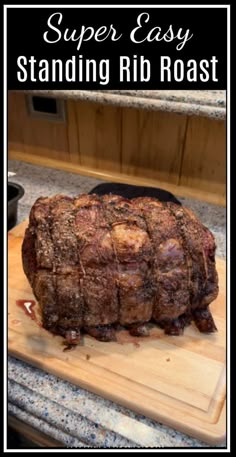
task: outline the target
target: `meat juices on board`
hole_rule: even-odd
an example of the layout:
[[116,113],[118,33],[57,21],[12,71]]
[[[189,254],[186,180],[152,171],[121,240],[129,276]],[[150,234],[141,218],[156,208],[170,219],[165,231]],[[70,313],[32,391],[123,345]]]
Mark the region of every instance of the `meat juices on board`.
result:
[[165,329],[166,334],[180,334],[185,326],[193,319],[200,330],[209,332],[217,330],[207,305],[215,299],[218,293],[218,278],[215,266],[215,244],[213,235],[190,211],[172,203],[162,203],[153,198],[141,197],[131,200],[119,196],[109,195],[102,196],[83,194],[75,198],[59,195],[49,198],[41,198],[36,201],[30,212],[30,222],[25,234],[22,248],[23,268],[42,310],[43,318],[43,326],[52,332],[63,335],[70,343],[75,344],[80,340],[80,329],[84,329],[94,337],[104,341],[115,340],[115,324],[126,326],[133,335],[148,335],[145,324],[152,319]]

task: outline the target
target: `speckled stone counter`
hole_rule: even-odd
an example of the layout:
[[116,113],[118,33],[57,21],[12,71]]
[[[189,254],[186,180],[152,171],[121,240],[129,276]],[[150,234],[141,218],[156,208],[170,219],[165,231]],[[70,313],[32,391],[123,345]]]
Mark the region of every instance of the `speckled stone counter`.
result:
[[[8,362],[8,410],[13,416],[43,432],[62,443],[66,448],[161,448],[192,447],[196,448],[209,447],[206,443],[201,442],[177,431],[128,410],[85,390],[14,358],[9,355]],[[87,192],[102,181],[74,174],[14,161],[9,161],[9,171],[17,173],[8,180],[21,184],[25,190],[25,196],[19,201],[18,223],[28,217],[30,209],[36,198],[43,195],[52,195],[56,193],[63,193],[73,196],[83,192]],[[192,208],[215,235],[218,247],[217,255],[225,258],[225,208],[200,202],[196,200],[180,199],[184,204]],[[220,447],[225,447],[224,443]]]
[[107,91],[69,90],[67,91],[61,90],[59,91],[27,91],[27,93],[44,96],[67,99],[82,100],[95,102],[105,104],[143,109],[164,111],[182,114],[209,117],[215,119],[224,119],[226,116],[226,91],[202,90],[182,90],[178,91],[164,90],[148,90],[112,91]]

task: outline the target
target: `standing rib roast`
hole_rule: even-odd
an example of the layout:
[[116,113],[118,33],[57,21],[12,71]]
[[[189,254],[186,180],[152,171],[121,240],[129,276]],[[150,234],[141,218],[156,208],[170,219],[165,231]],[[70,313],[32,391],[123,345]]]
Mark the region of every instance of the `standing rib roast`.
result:
[[191,211],[173,203],[162,203],[153,198],[141,197],[130,200],[114,195],[99,196],[83,194],[75,198],[59,195],[49,198],[39,198],[32,207],[22,247],[23,268],[41,308],[44,328],[54,333],[63,335],[68,342],[78,343],[81,329],[104,342],[115,339],[115,330],[117,325],[126,326],[132,335],[145,335],[149,332],[145,324],[151,321],[156,322],[169,334],[178,335],[193,320],[201,332],[214,332],[216,328],[208,306],[218,296],[218,278],[215,266],[215,243],[213,235],[196,217]]

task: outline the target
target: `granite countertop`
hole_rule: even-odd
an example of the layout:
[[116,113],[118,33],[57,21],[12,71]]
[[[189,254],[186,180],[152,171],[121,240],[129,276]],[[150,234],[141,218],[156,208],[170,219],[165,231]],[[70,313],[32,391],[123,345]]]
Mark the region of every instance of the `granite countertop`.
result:
[[177,91],[165,90],[126,90],[120,91],[116,90],[110,91],[103,90],[99,91],[79,90],[63,90],[53,91],[27,91],[27,93],[44,96],[48,96],[58,98],[90,101],[105,104],[143,109],[165,111],[181,114],[202,116],[217,119],[225,119],[226,115],[226,91],[222,90],[181,90]]
[[[10,414],[61,442],[66,448],[89,448],[93,447],[108,448],[190,448],[212,447],[205,443],[190,437],[111,402],[21,361],[9,356],[8,361],[8,410]],[[36,199],[42,195],[52,195],[56,193],[63,193],[73,196],[83,192],[87,192],[103,181],[74,174],[15,161],[9,161],[8,171],[16,173],[8,180],[21,184],[25,190],[25,196],[19,201],[18,223],[28,217],[30,208]],[[225,258],[225,227],[226,209],[195,200],[180,199],[185,205],[190,207],[198,214],[201,219],[215,234],[217,245],[217,255]],[[224,443],[216,447],[225,447]]]

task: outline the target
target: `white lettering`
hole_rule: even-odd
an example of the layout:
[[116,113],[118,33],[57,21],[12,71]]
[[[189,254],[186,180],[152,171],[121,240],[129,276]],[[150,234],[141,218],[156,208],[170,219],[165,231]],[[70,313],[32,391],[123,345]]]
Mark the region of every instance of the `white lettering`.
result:
[[214,55],[210,61],[212,64],[212,81],[217,82],[218,82],[218,78],[216,76],[216,63],[218,63],[218,61]]
[[216,75],[216,65],[218,61],[214,55],[211,60],[203,59],[199,61],[192,59],[187,60],[186,62],[180,59],[175,60],[172,62],[170,56],[160,56],[160,82],[166,81],[171,82],[172,80],[177,82],[181,82],[185,79],[190,82],[195,82],[199,81],[206,82],[210,80],[215,82],[219,80]]
[[179,59],[175,61],[174,66],[174,77],[175,81],[179,82],[183,80],[184,78],[184,64],[182,60]]
[[56,12],[58,13],[54,13],[48,18],[47,25],[48,25],[50,29],[55,30],[53,31],[57,32],[58,38],[54,40],[50,40],[46,37],[48,37],[48,31],[43,34],[43,36],[44,40],[48,43],[55,43],[59,41],[60,41],[61,37],[61,32],[58,28],[54,27],[51,23],[51,19],[57,15],[59,15],[58,24],[58,25],[61,24],[63,16],[61,15],[63,14]]
[[189,70],[187,70],[187,80],[190,82],[196,82],[197,80],[197,63],[194,59],[190,59],[187,63],[187,68],[189,68]]
[[179,50],[180,50],[185,46],[186,42],[190,40],[193,36],[193,34],[189,36],[190,32],[190,31],[188,28],[184,35],[181,36],[181,34],[182,28],[180,28],[176,36],[179,40],[183,40],[177,45],[176,49]]
[[71,82],[75,81],[75,56],[72,56],[72,58],[67,60],[65,66],[65,77],[66,81]]
[[48,61],[44,59],[43,59],[39,62],[39,66],[41,69],[39,71],[39,80],[43,82],[48,82],[49,80],[49,74]]
[[102,59],[99,64],[99,73],[100,79],[99,83],[102,85],[104,85],[108,84],[109,80],[109,60],[107,59]]
[[57,12],[51,15],[48,19],[47,24],[50,30],[54,32],[54,35],[49,37],[49,31],[44,32],[43,36],[44,40],[48,43],[56,43],[62,39],[67,42],[70,41],[77,42],[77,50],[79,51],[83,43],[89,41],[93,38],[97,42],[101,42],[106,40],[110,35],[111,41],[116,41],[121,38],[122,34],[118,36],[115,28],[111,24],[109,28],[106,26],[102,26],[95,30],[95,28],[90,26],[86,27],[83,24],[79,32],[75,29],[71,30],[68,28],[64,29],[64,32],[54,25],[52,21],[56,18],[56,25],[62,25],[63,15]]
[[58,81],[62,82],[63,80],[63,62],[59,59],[53,59],[52,72],[52,80],[53,82]]
[[142,82],[146,82],[150,80],[151,72],[151,65],[149,60],[144,58],[142,55],[140,58],[140,72],[141,70],[140,77],[140,81]]
[[171,61],[170,57],[166,56],[161,56],[160,63],[160,79],[163,83],[163,81],[167,81],[170,82],[171,80],[171,71],[170,69]]
[[125,82],[130,82],[130,61],[129,57],[123,56],[121,56],[120,59],[120,81],[122,82],[127,81]]
[[209,68],[209,62],[207,60],[203,59],[202,61],[201,59],[199,66],[203,73],[200,74],[200,80],[203,82],[207,82],[209,79],[209,72],[205,69],[208,68]]
[[36,62],[36,58],[35,60],[34,56],[31,56],[29,60],[30,68],[30,78],[32,82],[36,82],[37,80],[34,75],[34,69],[35,69],[34,65]]
[[27,65],[27,58],[24,56],[19,56],[17,60],[17,66],[22,70],[22,74],[20,71],[17,71],[17,77],[18,81],[23,82],[25,82],[27,79],[27,71],[24,67],[23,65]]
[[136,82],[138,81],[145,82],[150,80],[151,70],[151,66],[150,61],[142,56],[138,57],[137,55],[133,55],[133,60],[126,56],[120,56],[120,81],[123,82]]
[[147,35],[143,35],[144,24],[149,23],[150,15],[145,12],[140,14],[137,18],[137,22],[138,26],[131,31],[130,36],[131,41],[135,43],[142,43],[146,41],[151,42],[156,41],[160,41],[164,40],[165,42],[169,42],[173,41],[177,39],[180,42],[176,45],[176,49],[179,51],[185,46],[186,42],[190,40],[193,36],[193,34],[190,35],[190,31],[188,28],[184,33],[182,28],[178,29],[177,33],[174,33],[172,23],[169,27],[167,31],[163,32],[161,27],[157,26],[148,31],[144,32]]

